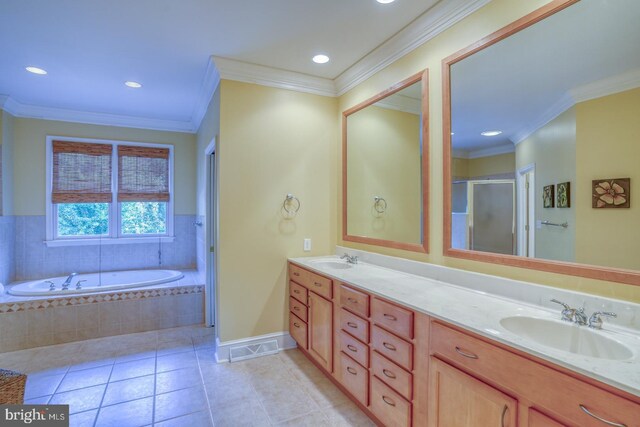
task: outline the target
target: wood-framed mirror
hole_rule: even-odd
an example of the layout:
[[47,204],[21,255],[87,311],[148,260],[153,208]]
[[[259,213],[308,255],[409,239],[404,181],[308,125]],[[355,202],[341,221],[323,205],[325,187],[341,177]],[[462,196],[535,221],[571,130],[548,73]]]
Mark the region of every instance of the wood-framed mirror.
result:
[[361,243],[419,252],[428,252],[428,99],[428,70],[424,70],[402,81],[382,92],[343,112],[342,128],[342,236],[344,241]]
[[444,204],[444,256],[454,257],[636,285],[640,285],[640,203],[640,143],[640,56],[636,53],[640,38],[640,3],[635,0],[556,0],[443,60]]

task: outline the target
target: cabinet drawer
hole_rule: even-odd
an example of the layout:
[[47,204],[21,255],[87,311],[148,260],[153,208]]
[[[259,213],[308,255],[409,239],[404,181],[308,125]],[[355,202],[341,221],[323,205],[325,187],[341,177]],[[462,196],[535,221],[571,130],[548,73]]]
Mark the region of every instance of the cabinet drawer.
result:
[[365,319],[369,317],[369,296],[366,294],[355,290],[341,284],[340,289],[340,302],[341,306],[359,315]]
[[412,344],[378,327],[374,325],[372,328],[371,341],[372,348],[382,355],[386,357],[411,372],[413,365],[413,348]]
[[304,269],[292,264],[289,264],[290,279],[303,286],[328,299],[332,299],[332,282],[330,279]]
[[399,307],[378,299],[374,298],[371,305],[371,317],[374,322],[402,337],[411,340],[413,337],[413,312]]
[[290,281],[289,283],[290,291],[290,296],[294,298],[300,302],[304,305],[307,305],[307,300],[308,292],[306,288],[294,282]]
[[308,349],[307,340],[307,323],[303,321],[292,313],[289,313],[289,327],[290,333],[293,339],[297,342],[299,346],[305,349]]
[[342,331],[340,333],[340,350],[351,357],[363,366],[368,368],[369,364],[368,346],[359,341],[348,334]]
[[361,403],[366,406],[368,405],[369,375],[368,370],[364,368],[342,352],[340,355],[340,380],[344,387]]
[[411,426],[411,403],[407,401],[401,396],[386,385],[376,377],[371,377],[371,385],[370,408],[374,415],[386,426]]
[[345,331],[352,335],[364,343],[369,343],[369,322],[349,312],[344,309],[340,309],[340,328]]
[[611,422],[629,426],[636,425],[640,409],[640,405],[590,384],[579,379],[513,353],[484,341],[433,321],[431,329],[431,352],[454,362],[475,376],[479,376],[517,395],[525,396],[528,401],[543,409],[555,418],[570,425],[578,425],[582,427],[598,427],[604,424],[585,411]]
[[308,321],[308,312],[307,306],[294,298],[290,296],[289,301],[290,312],[293,313],[301,319],[306,322]]
[[412,378],[412,374],[401,368],[392,362],[388,360],[375,351],[371,353],[371,373],[376,376],[385,383],[408,400],[412,400],[412,387],[413,383]]

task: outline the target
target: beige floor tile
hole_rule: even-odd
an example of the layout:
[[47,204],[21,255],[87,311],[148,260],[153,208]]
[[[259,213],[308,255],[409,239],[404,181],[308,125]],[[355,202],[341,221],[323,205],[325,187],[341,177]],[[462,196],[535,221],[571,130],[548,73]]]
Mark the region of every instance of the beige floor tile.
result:
[[24,399],[33,399],[35,398],[54,394],[63,378],[65,374],[59,374],[55,375],[28,375],[25,390]]
[[218,409],[212,411],[213,420],[216,427],[262,427],[271,425],[267,414],[258,399],[241,399],[230,403]]
[[349,398],[336,387],[331,380],[325,378],[319,378],[312,381],[300,381],[304,390],[320,408],[326,408],[343,404],[349,402]]
[[140,427],[152,424],[153,406],[153,397],[141,399],[101,408],[96,421],[95,427]]
[[303,392],[299,390],[293,391],[291,388],[280,391],[265,398],[259,398],[272,423],[277,423],[295,418],[313,412],[319,408],[311,398]]
[[155,375],[148,375],[145,376],[109,383],[102,403],[103,406],[111,405],[124,402],[142,398],[149,397],[154,395],[154,391]]
[[202,380],[200,372],[197,368],[187,368],[185,369],[181,369],[165,372],[158,373],[156,377],[156,393],[159,394],[202,385]]
[[70,372],[66,374],[59,387],[57,392],[63,392],[107,383],[111,372],[112,366],[104,366],[102,367],[93,368],[80,371]]
[[323,410],[323,412],[330,422],[332,426],[341,427],[375,427],[375,425],[353,402],[348,402],[343,404]]
[[331,424],[324,414],[318,410],[300,417],[279,423],[275,424],[277,426],[300,427],[327,427],[331,426]]
[[93,427],[98,410],[92,410],[79,413],[71,415],[69,420],[70,422],[70,427]]
[[196,357],[195,352],[191,351],[191,352],[172,354],[164,356],[158,356],[157,361],[157,372],[163,372],[177,369],[186,368],[192,368],[198,366],[198,362]]
[[247,400],[256,399],[259,397],[250,383],[245,379],[239,380],[225,380],[217,382],[213,382],[205,383],[205,386],[207,394],[212,410],[216,410],[223,409],[227,404],[241,400]]
[[156,395],[155,406],[155,421],[161,421],[179,416],[197,412],[209,410],[208,404],[204,390],[201,386],[199,386],[167,393]]
[[71,414],[98,408],[103,396],[107,385],[100,385],[98,386],[90,387],[67,392],[57,393],[53,395],[49,403],[52,404],[65,404],[69,405]]
[[195,427],[213,427],[213,425],[209,411],[202,411],[160,422],[156,422],[153,427],[188,427],[186,426]]
[[111,377],[111,381],[116,381],[138,377],[149,375],[155,373],[155,365],[156,361],[153,357],[152,358],[144,359],[121,363],[115,364],[113,370]]

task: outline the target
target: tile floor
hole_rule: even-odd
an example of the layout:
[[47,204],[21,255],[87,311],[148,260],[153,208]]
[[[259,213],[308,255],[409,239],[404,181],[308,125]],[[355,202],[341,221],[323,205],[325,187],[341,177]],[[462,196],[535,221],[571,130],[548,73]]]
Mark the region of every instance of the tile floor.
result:
[[71,426],[156,426],[160,427],[239,426],[371,426],[375,425],[358,408],[297,350],[284,351],[279,354],[233,363],[216,364],[213,354],[213,329],[201,327],[180,328],[103,338],[0,354],[0,367],[29,373],[25,396],[26,403],[58,403],[70,405]]

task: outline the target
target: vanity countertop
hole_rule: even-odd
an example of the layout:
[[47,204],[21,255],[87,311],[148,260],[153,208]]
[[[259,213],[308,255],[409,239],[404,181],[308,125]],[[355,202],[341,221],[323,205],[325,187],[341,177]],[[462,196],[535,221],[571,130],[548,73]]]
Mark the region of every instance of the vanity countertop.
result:
[[[633,356],[625,360],[600,359],[562,351],[542,345],[511,332],[501,326],[500,319],[513,316],[526,316],[557,321],[560,317],[561,306],[554,310],[519,300],[472,289],[423,276],[361,262],[349,268],[337,269],[318,260],[333,260],[340,262],[338,257],[324,257],[291,258],[290,261],[300,266],[418,311],[536,356],[640,397],[640,330],[612,325],[606,321],[602,331],[595,332],[621,343],[632,350]],[[588,328],[585,326],[569,326],[577,328]]]

